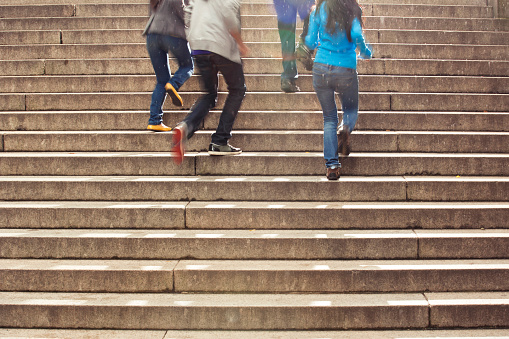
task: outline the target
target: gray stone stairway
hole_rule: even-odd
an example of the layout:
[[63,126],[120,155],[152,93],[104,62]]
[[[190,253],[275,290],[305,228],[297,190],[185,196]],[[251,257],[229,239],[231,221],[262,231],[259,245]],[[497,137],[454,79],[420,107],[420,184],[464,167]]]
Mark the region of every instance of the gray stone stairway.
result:
[[[280,55],[276,19],[270,2],[249,0],[243,4],[243,35],[253,54],[244,60],[248,92],[236,122],[232,144],[245,150],[241,156],[209,157],[205,151],[220,112],[213,110],[191,142],[182,166],[174,165],[170,151],[172,134],[145,131],[151,94],[155,79],[141,33],[147,19],[148,3],[140,0],[0,0],[0,308],[0,338],[347,338],[509,338],[509,27],[507,19],[495,19],[492,1],[471,0],[369,0],[364,3],[366,38],[375,48],[374,60],[359,62],[360,110],[357,128],[352,135],[352,154],[344,163],[340,181],[326,181],[322,153],[322,117],[309,72],[301,71],[298,83],[303,92],[285,95],[279,91]],[[178,110],[165,103],[165,122],[170,126],[181,120],[200,93],[197,74],[181,88],[185,108]],[[222,82],[218,108],[226,98]]]

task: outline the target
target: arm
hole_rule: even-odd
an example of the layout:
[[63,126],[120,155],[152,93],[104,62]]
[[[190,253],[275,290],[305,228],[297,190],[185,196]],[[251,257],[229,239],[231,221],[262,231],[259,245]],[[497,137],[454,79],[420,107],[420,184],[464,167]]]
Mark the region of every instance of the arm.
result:
[[311,50],[315,50],[318,45],[318,41],[319,21],[319,17],[316,16],[316,9],[314,9],[311,13],[309,19],[309,23],[308,32],[305,38],[305,45]]
[[240,0],[232,0],[230,6],[227,6],[227,10],[223,14],[223,18],[230,34],[236,42],[240,53],[243,57],[248,55],[249,51],[248,47],[244,43],[241,36],[240,8]]
[[352,40],[356,45],[360,52],[360,57],[364,59],[371,59],[372,55],[372,47],[368,44],[366,44],[362,31],[362,28],[360,23],[358,19],[356,18],[352,21],[352,25],[351,34]]

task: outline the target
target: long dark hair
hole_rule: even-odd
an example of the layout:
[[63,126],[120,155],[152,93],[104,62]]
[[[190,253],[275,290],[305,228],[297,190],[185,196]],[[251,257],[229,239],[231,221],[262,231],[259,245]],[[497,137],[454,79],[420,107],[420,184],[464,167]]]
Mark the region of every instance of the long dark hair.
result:
[[317,0],[316,11],[316,15],[319,15],[322,3],[326,1],[327,21],[326,28],[329,33],[333,34],[340,30],[346,31],[347,37],[350,42],[352,42],[351,33],[352,22],[357,17],[362,27],[362,10],[356,0]]

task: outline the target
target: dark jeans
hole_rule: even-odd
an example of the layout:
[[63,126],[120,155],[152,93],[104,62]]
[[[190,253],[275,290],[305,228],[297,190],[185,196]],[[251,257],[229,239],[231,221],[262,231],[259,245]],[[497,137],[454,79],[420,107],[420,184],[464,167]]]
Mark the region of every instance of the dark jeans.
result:
[[207,93],[196,101],[191,110],[184,120],[188,128],[188,138],[192,137],[195,131],[198,130],[202,122],[209,112],[210,108],[214,107],[216,102],[218,85],[218,73],[221,72],[228,88],[228,95],[225,102],[216,131],[211,138],[211,142],[220,145],[226,145],[231,136],[231,132],[236,117],[244,97],[246,90],[243,68],[242,64],[236,63],[219,55],[214,53],[198,55],[194,57],[196,65],[200,71],[201,75],[200,79],[203,89]]

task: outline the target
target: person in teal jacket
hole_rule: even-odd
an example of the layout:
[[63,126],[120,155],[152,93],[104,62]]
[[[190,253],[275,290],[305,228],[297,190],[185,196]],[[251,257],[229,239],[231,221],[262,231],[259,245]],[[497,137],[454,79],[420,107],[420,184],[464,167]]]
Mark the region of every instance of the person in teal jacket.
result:
[[[372,49],[365,41],[362,30],[362,11],[356,0],[318,0],[316,7],[310,15],[308,33],[305,39],[305,46],[311,50],[316,49],[316,55],[313,66],[313,85],[323,111],[324,129],[324,156],[326,164],[326,175],[329,180],[338,180],[340,165],[338,151],[341,151],[342,156],[347,156],[350,152],[350,134],[354,129],[357,119],[359,97],[358,93],[357,58],[357,48],[361,58],[368,59],[372,58]],[[338,129],[338,112],[335,101],[335,93],[338,93],[341,99],[343,114],[343,120]]]

